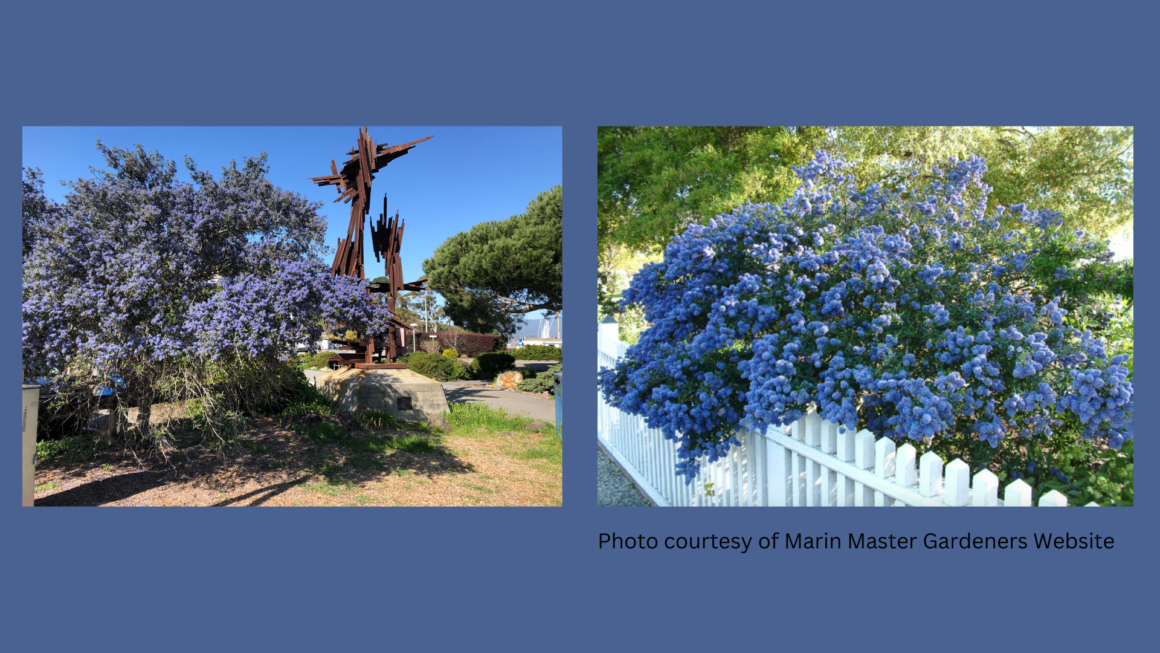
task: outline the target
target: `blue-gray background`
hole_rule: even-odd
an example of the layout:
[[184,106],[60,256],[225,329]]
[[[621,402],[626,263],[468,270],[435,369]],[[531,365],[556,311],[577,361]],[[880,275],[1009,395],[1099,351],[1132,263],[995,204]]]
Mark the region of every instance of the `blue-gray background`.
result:
[[[1155,16],[1140,3],[1054,3],[1043,9],[1020,9],[1012,3],[900,3],[894,16],[880,5],[833,3],[773,7],[725,2],[646,4],[621,1],[560,8],[540,3],[416,4],[291,2],[260,9],[240,2],[79,4],[6,9],[4,131],[12,219],[5,221],[4,301],[13,308],[1,324],[15,368],[19,263],[15,195],[21,125],[563,125],[566,299],[570,329],[563,509],[510,509],[18,510],[17,438],[13,427],[4,455],[0,649],[345,650],[353,648],[506,649],[906,649],[1150,647],[1157,575],[1156,445],[1147,424],[1160,423],[1155,393],[1156,258],[1147,255],[1160,233],[1155,220]],[[595,323],[595,127],[602,124],[772,124],[1135,124],[1141,176],[1136,242],[1141,246],[1137,391],[1141,401],[1137,508],[1077,511],[671,510],[600,509],[595,506],[595,385],[585,362],[595,358],[595,328],[583,336],[586,313]],[[1115,537],[1113,551],[1024,551],[614,552],[597,550],[598,534],[762,536],[771,532],[1012,535],[1067,531]],[[16,420],[15,391],[5,394],[0,409]]]

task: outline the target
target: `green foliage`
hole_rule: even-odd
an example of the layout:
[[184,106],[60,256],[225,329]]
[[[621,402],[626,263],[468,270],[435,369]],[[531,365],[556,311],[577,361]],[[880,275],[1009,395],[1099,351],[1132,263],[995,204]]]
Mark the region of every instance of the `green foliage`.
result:
[[[364,454],[382,454],[394,449],[414,454],[430,453],[440,451],[438,438],[416,433],[406,433],[395,435],[372,434],[356,437],[334,422],[323,420],[304,427],[294,427],[315,442],[339,446],[352,452]],[[366,414],[355,414],[359,421],[369,425],[390,423],[392,430],[401,427],[412,430],[422,430],[422,426],[406,423],[393,418],[387,418],[382,411],[370,411]],[[371,461],[364,461],[362,467],[372,469]],[[358,466],[356,459],[353,463]]]
[[525,372],[525,379],[517,385],[518,389],[525,392],[540,393],[547,391],[548,392],[554,394],[554,374],[562,371],[562,362],[552,366],[547,370],[543,372],[538,372],[530,371]]
[[329,367],[328,363],[330,359],[338,357],[335,353],[327,351],[324,351],[313,354],[300,354],[298,357],[298,364],[301,369],[325,369]]
[[562,438],[553,433],[550,437],[538,443],[528,445],[520,450],[515,452],[514,457],[521,460],[542,460],[557,464],[562,464]]
[[473,378],[483,380],[493,379],[499,374],[507,370],[514,368],[516,359],[509,354],[505,353],[494,352],[482,354],[473,360],[467,369]]
[[98,448],[97,443],[89,435],[81,435],[54,440],[45,440],[36,442],[36,452],[40,462],[46,462],[58,457],[71,461],[86,461],[92,459]]
[[308,416],[316,416],[320,417],[331,415],[335,412],[333,401],[320,393],[315,387],[306,385],[288,400],[286,407],[281,412],[282,418],[294,418]]
[[443,356],[453,359],[457,359],[459,356],[458,352],[453,349],[445,349],[442,353]]
[[408,369],[427,377],[441,382],[461,379],[466,377],[467,373],[464,367],[454,359],[440,355],[434,355],[423,352],[412,352],[405,357]]
[[562,228],[563,224],[562,187],[558,186],[537,196],[529,205],[525,213],[502,221],[483,222],[446,240],[423,265],[430,287],[443,295],[446,301],[444,309],[454,323],[466,329],[482,333],[493,332],[508,336],[515,333],[518,315],[538,310],[557,312],[562,310]]
[[962,160],[973,153],[986,159],[988,171],[983,180],[993,187],[991,202],[1009,206],[1024,202],[1031,206],[1063,212],[1066,226],[1107,237],[1132,223],[1134,180],[1133,127],[844,127],[833,130],[826,149],[855,164],[852,169],[860,183],[882,182],[891,187],[905,182],[911,174],[929,175],[936,162],[952,156]]
[[[504,410],[490,407],[481,403],[449,403],[450,412],[447,416],[447,420],[451,426],[453,434],[466,435],[472,435],[482,430],[495,433],[524,431],[526,426],[535,420],[529,417],[508,414]],[[556,433],[553,427],[544,426],[544,432]]]
[[436,440],[429,436],[413,435],[399,435],[390,438],[386,443],[390,448],[413,454],[419,454],[435,452],[439,450],[436,444]]
[[507,352],[516,358],[514,360],[562,360],[563,356],[562,348],[540,345],[530,345]]
[[599,127],[598,132],[598,241],[602,250],[610,239],[637,251],[658,251],[690,224],[707,222],[710,218],[747,202],[779,203],[791,196],[798,184],[790,167],[807,163],[826,137],[825,129],[815,127]]
[[402,429],[410,427],[408,423],[398,419],[395,415],[386,410],[370,410],[356,413],[356,417],[360,423],[365,427],[371,428]]

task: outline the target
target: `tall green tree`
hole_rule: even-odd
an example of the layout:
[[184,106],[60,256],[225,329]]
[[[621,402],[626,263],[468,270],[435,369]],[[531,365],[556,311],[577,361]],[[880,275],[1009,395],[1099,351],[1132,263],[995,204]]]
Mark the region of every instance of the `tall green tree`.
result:
[[675,235],[694,223],[706,223],[715,215],[728,212],[745,202],[779,202],[790,196],[797,185],[790,166],[805,164],[826,139],[825,129],[816,127],[603,127],[598,129],[598,234],[602,256],[615,257],[617,245],[639,252],[660,252]]
[[477,333],[515,334],[521,315],[535,311],[544,311],[551,314],[562,310],[562,186],[556,186],[532,199],[524,213],[505,220],[484,222],[445,241],[423,265],[430,287],[444,296],[444,312],[458,326]]
[[1130,226],[1133,218],[1133,127],[846,127],[831,129],[827,149],[853,164],[851,168],[860,184],[879,182],[896,187],[916,175],[929,180],[933,167],[951,156],[961,160],[973,154],[985,158],[988,170],[983,179],[994,189],[989,200],[1007,207],[1019,203],[1061,212],[1067,226],[1107,238]]

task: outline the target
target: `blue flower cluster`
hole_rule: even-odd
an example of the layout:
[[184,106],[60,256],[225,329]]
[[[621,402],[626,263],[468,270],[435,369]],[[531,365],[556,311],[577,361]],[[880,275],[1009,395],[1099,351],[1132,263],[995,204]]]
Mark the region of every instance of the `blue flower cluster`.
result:
[[790,424],[811,410],[850,429],[865,428],[894,439],[923,439],[969,433],[995,447],[1003,437],[1051,434],[1069,414],[1083,424],[1083,437],[1104,439],[1114,447],[1132,438],[1133,392],[1122,357],[1108,357],[1101,340],[1067,325],[1061,299],[1032,276],[1037,260],[1065,245],[1089,258],[1107,258],[1106,243],[1065,231],[1058,213],[1030,210],[1025,205],[989,207],[984,161],[976,157],[935,168],[933,181],[924,188],[895,192],[873,184],[860,192],[841,162],[820,151],[811,163],[796,171],[802,183],[793,197],[780,206],[747,204],[704,225],[693,225],[668,245],[662,262],[642,267],[622,300],[641,307],[650,326],[616,367],[599,372],[599,387],[610,404],[645,418],[646,423],[680,444],[678,472],[691,481],[702,465],[726,454],[738,429]]

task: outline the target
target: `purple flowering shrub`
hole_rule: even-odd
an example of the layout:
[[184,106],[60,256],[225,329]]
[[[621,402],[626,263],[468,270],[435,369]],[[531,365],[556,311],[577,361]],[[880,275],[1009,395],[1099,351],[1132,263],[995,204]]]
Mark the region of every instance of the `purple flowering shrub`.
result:
[[186,160],[191,182],[176,181],[176,163],[139,147],[134,152],[98,144],[110,170],[94,170],[91,178],[72,181],[62,206],[45,198],[39,173],[24,171],[23,357],[25,378],[114,383],[141,407],[146,426],[149,406],[163,388],[196,387],[201,394],[230,385],[233,372],[257,384],[290,355],[296,342],[315,343],[325,328],[353,329],[374,335],[386,333],[387,309],[368,303],[364,282],[333,276],[321,259],[325,223],[318,213],[321,205],[274,186],[267,178],[265,155],[226,167],[218,179]]
[[24,168],[22,183],[22,256],[26,257],[31,251],[35,243],[40,225],[52,222],[58,214],[59,208],[56,204],[48,200],[43,191],[44,183],[41,170],[33,168]]
[[1114,273],[1106,243],[1064,228],[1059,213],[988,205],[983,161],[975,157],[934,169],[930,182],[915,189],[857,188],[842,163],[820,151],[813,162],[796,170],[802,185],[782,206],[747,204],[705,226],[693,225],[666,247],[664,261],[643,267],[622,297],[643,309],[650,326],[615,368],[601,370],[598,383],[608,403],[635,414],[680,444],[677,471],[691,481],[704,461],[716,461],[736,443],[735,430],[790,424],[811,409],[848,429],[861,429],[924,446],[967,438],[990,449],[1017,438],[1036,443],[1067,431],[1117,447],[1132,438],[1133,392],[1123,356],[1109,356],[1105,340],[1067,324],[1066,315]]

